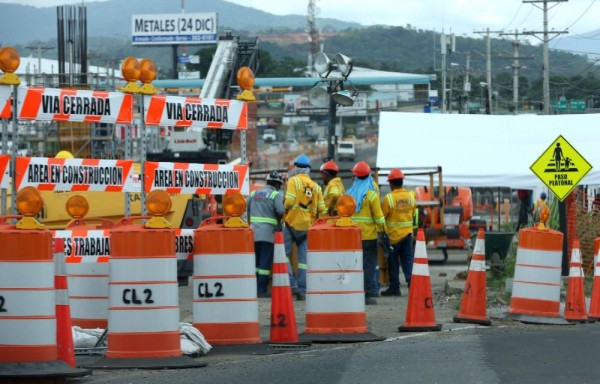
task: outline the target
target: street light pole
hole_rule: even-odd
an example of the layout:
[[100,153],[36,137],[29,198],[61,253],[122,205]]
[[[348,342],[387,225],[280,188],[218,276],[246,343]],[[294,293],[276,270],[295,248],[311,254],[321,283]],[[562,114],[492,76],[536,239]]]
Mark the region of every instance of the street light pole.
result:
[[336,115],[337,105],[331,96],[333,92],[333,82],[329,82],[328,88],[329,100],[329,109],[328,114],[329,118],[328,127],[328,134],[329,138],[328,143],[328,153],[327,155],[330,160],[335,160],[335,148],[337,144],[336,125]]

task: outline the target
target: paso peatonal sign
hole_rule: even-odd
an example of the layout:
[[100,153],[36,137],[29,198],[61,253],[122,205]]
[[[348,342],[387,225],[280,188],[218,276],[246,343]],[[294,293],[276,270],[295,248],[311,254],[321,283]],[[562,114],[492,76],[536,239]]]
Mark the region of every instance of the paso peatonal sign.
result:
[[216,43],[217,35],[217,13],[183,13],[179,14],[132,15],[132,45],[189,44],[193,44]]
[[592,168],[592,167],[574,147],[561,135],[541,154],[541,156],[529,167],[551,191],[562,201],[566,198],[569,194]]
[[168,126],[201,128],[224,129],[247,129],[248,123],[247,110],[247,106],[245,102],[236,100],[220,99],[204,99],[196,97],[183,97],[173,96],[155,95],[150,98],[145,98],[145,106],[146,110],[145,121],[148,126]]

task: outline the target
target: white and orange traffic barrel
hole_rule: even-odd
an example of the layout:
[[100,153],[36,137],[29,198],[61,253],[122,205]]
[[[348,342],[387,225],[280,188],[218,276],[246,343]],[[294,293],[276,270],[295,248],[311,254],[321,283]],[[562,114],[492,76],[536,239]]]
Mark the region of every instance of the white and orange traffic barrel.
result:
[[594,277],[591,298],[590,306],[588,315],[591,320],[600,320],[600,270],[599,257],[598,257],[600,250],[600,236],[594,240]]
[[[530,322],[561,324],[567,323],[560,318],[560,299],[563,244],[563,233],[548,228],[544,223],[540,223],[537,227],[520,229],[512,293],[507,318]],[[544,215],[545,219],[549,215],[547,211]]]
[[[91,368],[186,368],[200,366],[192,360],[182,355],[180,343],[178,291],[175,245],[175,232],[164,218],[171,208],[170,196],[165,191],[157,190],[147,195],[146,206],[152,217],[131,217],[122,219],[110,233],[111,254],[109,286],[108,350],[105,358],[87,366]],[[133,224],[133,220],[150,219],[144,224]]]
[[87,375],[90,371],[73,368],[58,359],[56,310],[54,280],[54,260],[51,231],[45,229],[35,218],[43,204],[40,192],[32,187],[26,187],[18,192],[16,199],[17,208],[24,217],[14,225],[1,225],[0,230],[0,381],[9,380],[19,381],[41,376],[71,377]]
[[193,317],[193,326],[200,330],[210,344],[218,345],[255,344],[261,343],[258,315],[258,304],[253,230],[240,218],[247,208],[244,197],[238,192],[224,195],[223,209],[226,216],[206,219],[194,233]]
[[351,218],[356,206],[354,199],[349,195],[344,195],[338,200],[337,210],[341,218],[328,217],[317,219],[308,231],[306,311],[306,327],[300,339],[316,342],[363,342],[384,340],[368,331],[365,304],[364,280],[361,230]]

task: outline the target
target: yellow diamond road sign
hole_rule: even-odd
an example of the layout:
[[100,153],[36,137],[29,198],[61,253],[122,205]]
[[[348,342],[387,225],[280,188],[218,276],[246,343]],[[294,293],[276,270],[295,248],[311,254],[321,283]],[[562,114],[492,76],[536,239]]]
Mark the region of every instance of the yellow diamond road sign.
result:
[[551,144],[531,166],[530,168],[555,195],[562,201],[567,197],[570,192],[574,189],[581,180],[592,168],[592,167],[574,147],[561,135]]

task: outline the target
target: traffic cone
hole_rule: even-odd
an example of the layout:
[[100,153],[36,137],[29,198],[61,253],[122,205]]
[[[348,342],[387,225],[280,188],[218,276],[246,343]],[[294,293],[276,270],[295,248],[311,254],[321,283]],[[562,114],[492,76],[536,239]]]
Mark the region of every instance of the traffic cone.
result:
[[[600,320],[600,263],[598,255],[598,251],[594,258],[594,276],[593,287],[591,297],[591,302],[588,317],[593,320]],[[596,241],[597,242],[600,238],[597,238]]]
[[70,312],[66,266],[66,261],[64,240],[59,238],[54,238],[54,255],[55,275],[54,279],[56,307],[56,330],[58,359],[63,361],[72,367],[76,367],[74,344],[72,332],[72,324]]
[[487,317],[486,304],[486,283],[485,260],[485,242],[483,229],[479,229],[473,255],[470,264],[466,283],[459,314],[454,317],[454,322],[467,323],[473,323],[487,326],[491,325],[491,320]]
[[412,331],[441,331],[441,324],[436,323],[433,305],[433,300],[425,240],[424,230],[418,229],[417,237],[410,289],[405,323],[397,329],[401,332]]
[[582,266],[582,261],[579,240],[575,239],[573,244],[571,258],[569,265],[569,273],[567,295],[565,306],[564,319],[573,322],[588,322],[588,317],[586,311],[586,307],[584,287],[584,276]]
[[274,244],[274,256],[272,278],[272,298],[271,313],[270,336],[270,343],[285,343],[300,344],[299,340],[290,284],[287,265],[287,259],[284,245],[282,232],[276,232]]

